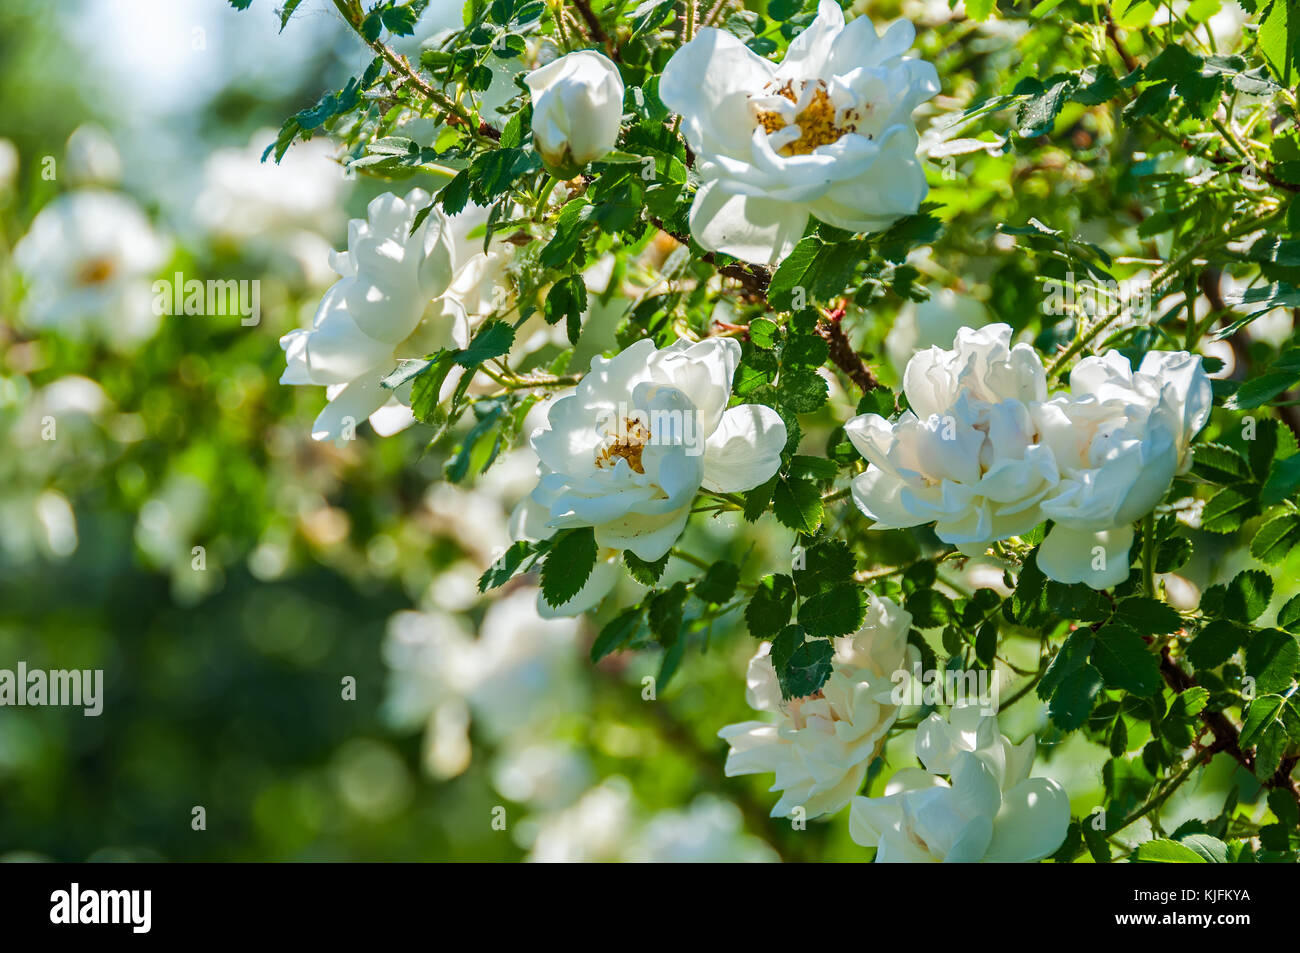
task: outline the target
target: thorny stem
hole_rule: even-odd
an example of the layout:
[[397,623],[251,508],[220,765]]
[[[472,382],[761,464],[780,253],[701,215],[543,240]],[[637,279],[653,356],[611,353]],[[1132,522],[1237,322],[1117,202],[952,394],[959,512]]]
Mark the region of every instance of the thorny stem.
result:
[[475,139],[499,140],[501,134],[486,123],[481,123],[476,127],[472,118],[464,109],[450,97],[427,82],[414,70],[404,56],[400,56],[380,40],[367,40],[360,30],[360,12],[345,0],[334,0],[336,7],[348,25],[372,50],[383,58],[397,72],[403,77],[403,83],[412,87],[427,99],[448,114],[447,121],[449,125],[462,125]]
[[856,385],[865,393],[869,392],[879,386],[878,380],[861,356],[856,353],[842,327],[842,319],[845,313],[844,308],[837,308],[826,313],[825,319],[818,324],[817,333],[827,342],[829,355],[833,363]]

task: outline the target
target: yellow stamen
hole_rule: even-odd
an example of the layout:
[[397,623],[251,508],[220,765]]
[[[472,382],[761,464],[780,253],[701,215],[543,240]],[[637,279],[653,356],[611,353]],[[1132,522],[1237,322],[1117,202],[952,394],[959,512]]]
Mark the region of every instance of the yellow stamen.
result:
[[634,472],[641,474],[645,472],[642,460],[643,449],[651,437],[650,431],[643,426],[639,420],[627,417],[623,421],[623,434],[614,436],[614,441],[598,450],[596,456],[596,466],[601,469],[614,467],[618,459],[623,459]]

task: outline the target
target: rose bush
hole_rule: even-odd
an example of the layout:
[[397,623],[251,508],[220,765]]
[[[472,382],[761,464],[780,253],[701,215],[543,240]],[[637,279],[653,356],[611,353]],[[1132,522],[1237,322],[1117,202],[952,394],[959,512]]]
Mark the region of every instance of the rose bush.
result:
[[[1300,855],[1300,591],[1300,413],[1297,57],[1280,1],[1216,21],[1219,4],[1040,4],[1032,13],[1005,1],[872,7],[821,0],[556,4],[470,0],[457,12],[415,0],[321,3],[350,73],[264,138],[255,176],[244,127],[184,190],[200,235],[92,132],[72,137],[69,172],[10,202],[15,183],[40,174],[0,153],[0,214],[16,239],[1,289],[17,318],[1,338],[0,425],[20,452],[2,458],[0,557],[34,567],[0,593],[21,607],[49,562],[71,572],[79,545],[122,546],[183,605],[252,592],[233,616],[268,669],[351,670],[361,662],[316,632],[374,661],[373,641],[346,637],[386,618],[387,728],[424,734],[422,748],[355,737],[330,766],[327,795],[303,779],[270,782],[242,825],[308,854],[326,801],[383,826],[419,797],[407,769],[430,775],[457,804],[435,845],[485,802],[506,811],[511,832],[480,849],[534,859],[837,859],[968,862],[1214,860],[1294,863]],[[239,332],[221,311],[185,323],[133,302],[194,262],[217,280],[262,270],[271,337]],[[318,283],[332,224],[364,209]],[[280,340],[288,389],[267,386]],[[156,670],[181,679],[195,664],[169,656]],[[311,577],[324,610],[292,588]]]

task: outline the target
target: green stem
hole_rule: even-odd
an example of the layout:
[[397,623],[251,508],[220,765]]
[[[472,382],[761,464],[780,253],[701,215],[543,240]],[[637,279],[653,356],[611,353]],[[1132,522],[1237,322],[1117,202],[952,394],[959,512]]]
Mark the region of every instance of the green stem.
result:
[[1149,598],[1156,599],[1154,572],[1155,530],[1155,520],[1154,511],[1142,519],[1143,542],[1142,559],[1143,565],[1142,572],[1145,592]]
[[1112,837],[1144,816],[1160,807],[1192,774],[1195,769],[1211,756],[1213,750],[1207,747],[1198,752],[1187,764],[1181,773],[1174,778],[1159,794],[1127,817],[1113,830],[1107,831],[1107,837]]
[[539,190],[535,203],[532,218],[532,222],[539,222],[544,215],[546,204],[555,187],[559,184],[560,180],[554,176],[547,174],[545,183]]

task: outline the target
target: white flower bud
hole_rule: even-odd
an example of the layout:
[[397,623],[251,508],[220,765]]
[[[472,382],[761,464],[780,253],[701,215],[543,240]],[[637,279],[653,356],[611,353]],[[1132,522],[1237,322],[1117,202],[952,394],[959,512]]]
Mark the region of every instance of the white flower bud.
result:
[[563,176],[575,175],[582,167],[608,154],[616,145],[622,113],[624,85],[616,66],[606,57],[593,51],[578,51],[564,56],[530,73],[526,80],[532,94],[534,143],[548,168]]

